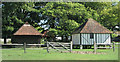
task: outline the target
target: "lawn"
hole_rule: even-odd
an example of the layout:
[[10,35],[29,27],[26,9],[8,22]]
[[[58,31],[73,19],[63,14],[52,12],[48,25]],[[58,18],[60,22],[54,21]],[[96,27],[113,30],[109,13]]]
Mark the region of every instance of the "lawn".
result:
[[[34,48],[27,48],[27,53],[24,53],[24,52],[23,48],[14,48],[10,49],[2,49],[2,60],[118,60],[118,49],[117,47],[114,53],[112,50],[113,49],[97,49],[97,52],[103,52],[107,54],[84,54],[70,53],[62,53],[55,51],[57,52],[53,51],[50,51],[50,53],[47,53],[46,49]],[[93,49],[81,49],[83,50],[77,49],[73,49],[73,51],[93,51]]]

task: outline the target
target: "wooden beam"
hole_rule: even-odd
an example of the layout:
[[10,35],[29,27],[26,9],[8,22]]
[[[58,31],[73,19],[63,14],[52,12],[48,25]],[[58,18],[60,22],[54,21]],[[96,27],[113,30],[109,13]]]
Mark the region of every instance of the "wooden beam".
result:
[[60,43],[57,44],[61,45],[64,49],[68,50],[69,49]]
[[102,43],[95,43],[98,45],[112,45],[112,43],[108,44]]
[[111,49],[111,47],[95,47],[98,48],[107,48]]
[[40,45],[40,46],[45,44],[26,44],[29,45],[36,45],[34,46],[39,45]]
[[73,45],[71,40],[70,51],[71,53],[72,51],[72,45]]
[[56,47],[49,43],[48,43],[52,48],[58,51],[59,51]]
[[47,51],[49,54],[49,45],[47,40]]
[[20,45],[24,45],[22,44],[1,44],[4,45],[17,45],[15,46]]
[[[67,43],[59,42],[62,44],[70,44],[72,43]],[[52,44],[53,43],[57,44],[55,43],[57,42],[48,42]],[[57,43],[59,43],[58,41]]]
[[120,45],[120,43],[115,43],[116,45]]
[[115,50],[115,43],[113,41],[113,53]]
[[[12,46],[13,45],[18,46],[25,45],[23,44],[0,44],[3,45],[11,45]],[[45,45],[43,44],[25,44],[28,45],[32,45],[30,46],[34,45],[32,46],[41,45]]]
[[83,49],[82,43],[80,46],[80,49]]
[[24,53],[26,53],[26,42],[24,42]]
[[96,42],[94,40],[94,53],[96,53]]

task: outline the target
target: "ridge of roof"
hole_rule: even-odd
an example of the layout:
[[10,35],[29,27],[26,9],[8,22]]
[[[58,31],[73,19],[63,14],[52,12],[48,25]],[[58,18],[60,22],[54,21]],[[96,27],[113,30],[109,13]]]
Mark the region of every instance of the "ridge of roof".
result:
[[19,31],[17,31],[12,35],[43,35],[32,26],[27,22],[21,26],[18,30]]
[[88,18],[90,19],[86,19],[88,20],[82,25],[76,29],[73,33],[73,34],[82,33],[112,33],[112,32],[100,24],[96,21],[91,18]]

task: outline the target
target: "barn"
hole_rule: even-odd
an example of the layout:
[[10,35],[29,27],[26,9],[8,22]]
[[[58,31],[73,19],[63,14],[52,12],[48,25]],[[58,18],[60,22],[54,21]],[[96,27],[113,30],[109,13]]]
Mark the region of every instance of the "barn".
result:
[[32,26],[27,22],[18,30],[18,31],[13,34],[11,42],[14,43],[23,44],[25,42],[29,44],[36,44],[40,43],[40,41],[42,34],[39,32]]
[[106,28],[100,24],[96,21],[91,18],[87,19],[87,20],[84,24],[79,27],[72,33],[72,37],[73,45],[79,45],[82,50],[82,46],[87,45],[92,45],[95,43],[93,42],[104,44],[110,44],[111,42],[111,34],[113,33]]

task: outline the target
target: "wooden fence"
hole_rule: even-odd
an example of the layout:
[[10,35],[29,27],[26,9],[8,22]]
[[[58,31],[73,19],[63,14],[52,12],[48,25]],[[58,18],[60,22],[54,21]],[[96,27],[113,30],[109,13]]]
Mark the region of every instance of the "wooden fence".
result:
[[[66,50],[70,52],[72,52],[72,41],[69,43],[55,42],[48,42],[47,40],[47,52],[49,53],[51,49],[53,49],[57,51],[62,51],[62,49]],[[113,53],[115,50],[115,48],[119,48],[114,46],[116,45],[120,45],[120,43],[114,43],[114,42],[110,44],[103,44],[94,42],[94,51],[96,54],[96,49],[104,48],[108,48],[113,49]],[[38,46],[36,45],[41,46],[45,44],[29,44],[23,43],[25,44],[0,44],[1,46],[4,45],[2,46],[6,45],[10,46],[8,45],[13,46],[23,46],[24,48],[24,53],[26,53],[26,47],[27,45],[31,46],[29,45],[33,46],[31,45],[36,46]],[[110,47],[98,47],[98,45],[110,45]]]
[[47,52],[49,53],[51,49],[53,49],[57,51],[62,51],[63,49],[68,51],[72,52],[72,40],[70,43],[66,43],[58,42],[47,42]]
[[[4,46],[5,45],[16,46],[23,46],[24,44],[0,44]],[[41,45],[45,45],[43,44],[26,44],[27,45],[32,46],[36,46],[39,45],[37,46]]]
[[[53,50],[60,51],[62,49],[64,49],[71,52],[72,50],[72,40],[70,43],[66,43],[58,42],[47,42],[47,51],[49,54],[50,49],[55,49]],[[23,46],[24,50],[24,53],[26,53],[26,46],[40,46],[45,44],[29,44],[23,43],[25,44],[0,44],[3,46]]]
[[[113,43],[110,44],[104,44],[104,43],[97,43],[94,41],[94,53],[96,53],[96,49],[101,49],[101,48],[105,48],[106,49],[109,48],[109,49],[113,49],[113,52],[115,51],[115,48],[117,48],[117,47],[115,47],[115,45],[120,45],[120,43],[115,43],[114,41]],[[98,47],[98,45],[105,45],[106,46],[106,45],[109,45],[110,47]],[[119,47],[118,48],[119,48]]]
[[3,46],[23,46],[24,50],[24,53],[26,53],[26,46],[40,46],[45,44],[29,44],[23,43],[25,44],[0,44]]

